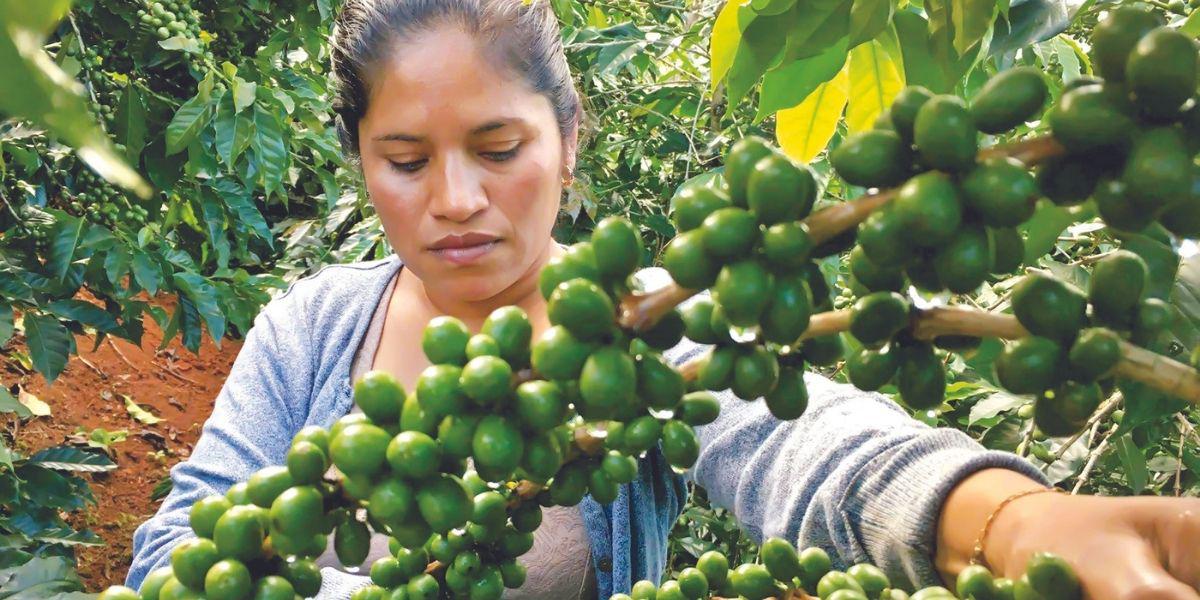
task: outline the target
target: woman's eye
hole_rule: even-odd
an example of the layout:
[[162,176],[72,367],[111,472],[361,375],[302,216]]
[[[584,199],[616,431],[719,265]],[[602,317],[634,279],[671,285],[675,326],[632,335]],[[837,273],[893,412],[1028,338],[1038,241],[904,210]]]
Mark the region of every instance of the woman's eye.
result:
[[517,154],[520,144],[510,149],[502,151],[497,151],[483,152],[480,154],[487,159],[496,162],[503,162],[512,159]]
[[420,160],[405,162],[387,161],[392,168],[397,171],[407,173],[412,173],[418,170],[427,162],[425,158]]

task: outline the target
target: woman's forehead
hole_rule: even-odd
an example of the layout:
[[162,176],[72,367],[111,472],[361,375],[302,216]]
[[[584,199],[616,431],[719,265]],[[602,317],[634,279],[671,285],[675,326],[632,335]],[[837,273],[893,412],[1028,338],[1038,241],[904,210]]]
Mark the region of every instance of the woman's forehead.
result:
[[467,33],[452,27],[423,33],[397,45],[393,52],[376,67],[367,118],[377,117],[386,122],[405,122],[425,125],[447,121],[460,124],[473,130],[488,122],[517,119],[535,122],[554,117],[548,100],[531,89],[521,76],[490,55],[495,53],[484,49]]

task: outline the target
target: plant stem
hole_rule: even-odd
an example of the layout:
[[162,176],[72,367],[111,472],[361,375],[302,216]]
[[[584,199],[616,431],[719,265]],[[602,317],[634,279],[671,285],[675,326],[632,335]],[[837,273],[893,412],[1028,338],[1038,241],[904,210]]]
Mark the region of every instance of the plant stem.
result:
[[[976,337],[993,337],[1005,339],[1018,339],[1030,335],[1012,315],[990,313],[981,310],[955,306],[915,310],[909,325],[915,338],[928,341],[942,335],[962,335]],[[1200,406],[1200,372],[1190,366],[1126,342],[1121,342],[1121,357],[1113,373],[1145,384],[1157,390],[1186,400]],[[801,340],[849,330],[850,310],[838,310],[813,315],[807,330],[800,336]],[[706,357],[702,356],[680,366],[684,373],[693,373]]]
[[[871,213],[889,203],[896,195],[896,189],[889,189],[831,206],[812,213],[802,221],[815,245],[828,240],[866,220]],[[679,287],[673,283],[653,292],[641,294],[631,294],[622,299],[619,321],[622,327],[642,330],[654,324],[671,309],[697,292]],[[1045,136],[982,149],[977,156],[981,160],[1003,156],[1013,158],[1031,167],[1065,153],[1065,148],[1052,137]]]
[[1120,405],[1123,400],[1123,396],[1120,392],[1116,392],[1096,411],[1083,428],[1063,444],[1055,454],[1052,461],[1047,464],[1047,468],[1062,457],[1065,453],[1083,434],[1099,424],[1099,422],[1110,414]]

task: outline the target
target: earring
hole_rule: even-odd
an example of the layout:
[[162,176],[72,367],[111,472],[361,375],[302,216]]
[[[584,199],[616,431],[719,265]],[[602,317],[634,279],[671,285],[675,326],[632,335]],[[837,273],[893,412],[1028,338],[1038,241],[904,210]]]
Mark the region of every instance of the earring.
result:
[[563,185],[566,186],[570,185],[574,179],[574,174],[572,169],[568,168],[567,170],[567,174],[563,177],[562,182]]

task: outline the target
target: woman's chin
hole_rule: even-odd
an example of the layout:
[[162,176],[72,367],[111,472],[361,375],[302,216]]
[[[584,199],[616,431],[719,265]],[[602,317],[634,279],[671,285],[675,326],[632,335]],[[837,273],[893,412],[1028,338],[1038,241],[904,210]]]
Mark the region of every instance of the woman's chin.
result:
[[506,287],[496,272],[480,273],[468,273],[459,271],[443,274],[444,279],[436,286],[444,295],[457,301],[472,302],[484,301],[501,293]]

